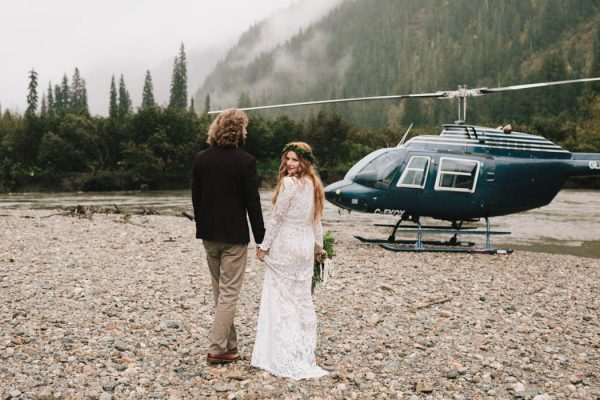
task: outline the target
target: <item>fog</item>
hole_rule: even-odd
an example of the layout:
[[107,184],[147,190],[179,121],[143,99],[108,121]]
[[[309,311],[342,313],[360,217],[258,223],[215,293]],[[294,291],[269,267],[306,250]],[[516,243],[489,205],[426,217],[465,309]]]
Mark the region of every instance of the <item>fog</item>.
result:
[[[122,73],[135,108],[139,105],[146,70],[150,70],[153,78],[155,98],[160,105],[168,102],[172,65],[182,42],[185,46],[188,59],[188,95],[192,95],[201,84],[205,76],[237,41],[242,33],[270,17],[263,31],[259,45],[244,52],[238,62],[246,62],[259,53],[271,49],[287,39],[338,4],[342,0],[259,0],[251,2],[236,0],[207,1],[175,0],[168,2],[156,0],[105,0],[101,2],[85,2],[73,0],[23,0],[16,2],[1,0],[0,5],[0,33],[3,43],[3,54],[0,60],[0,107],[22,113],[25,109],[28,83],[28,72],[34,67],[39,79],[38,92],[40,99],[51,81],[53,86],[59,83],[65,73],[70,81],[76,66],[87,83],[89,108],[92,114],[106,115],[108,111],[109,88],[112,74],[117,82]],[[284,11],[291,6],[291,11]]]

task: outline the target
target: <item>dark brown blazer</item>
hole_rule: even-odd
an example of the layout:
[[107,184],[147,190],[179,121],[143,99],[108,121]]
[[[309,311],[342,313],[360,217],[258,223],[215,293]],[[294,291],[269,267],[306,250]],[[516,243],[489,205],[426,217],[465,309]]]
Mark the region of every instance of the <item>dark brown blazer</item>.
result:
[[200,152],[196,156],[193,167],[192,199],[196,224],[196,238],[235,244],[247,244],[250,240],[246,215],[248,215],[252,229],[255,242],[259,245],[262,241],[265,233],[256,175],[256,160],[246,152],[236,147],[220,147],[214,146]]

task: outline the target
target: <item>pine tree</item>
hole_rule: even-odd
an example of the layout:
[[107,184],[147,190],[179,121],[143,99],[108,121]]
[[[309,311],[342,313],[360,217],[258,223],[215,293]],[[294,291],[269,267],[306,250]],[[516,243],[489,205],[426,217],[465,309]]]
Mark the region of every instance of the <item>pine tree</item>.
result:
[[205,98],[204,109],[204,114],[207,114],[210,110],[210,96],[208,93]]
[[153,86],[152,79],[149,69],[146,73],[143,90],[142,97],[142,109],[151,108],[156,106],[156,105],[153,93]]
[[183,44],[182,42],[180,49],[179,55],[175,58],[172,76],[171,89],[169,107],[180,109],[185,109],[187,105],[187,76],[186,57]]
[[194,99],[193,95],[190,99],[190,105],[189,110],[191,113],[195,113],[194,106]]
[[117,96],[114,74],[111,79],[110,95],[109,106],[109,118],[116,118],[118,113]]
[[40,116],[45,117],[48,115],[48,109],[47,105],[46,96],[47,95],[43,94],[42,95],[40,110]]
[[121,74],[119,86],[118,107],[118,113],[121,117],[126,115],[130,113],[132,108],[130,96],[126,88],[123,75]]
[[76,112],[80,113],[89,114],[87,100],[87,93],[85,85],[85,80],[81,76],[78,68],[75,68],[74,74],[72,80],[70,92],[71,92],[71,109]]
[[37,110],[38,102],[37,85],[38,87],[38,75],[33,68],[29,73],[29,90],[27,98],[27,102],[28,106],[26,112],[26,116],[34,116]]
[[[600,27],[596,28],[596,32],[595,36],[593,40],[592,49],[592,58],[591,73],[591,77],[600,77]],[[595,83],[590,85],[594,91],[600,93],[600,83]]]
[[88,100],[87,91],[85,84],[86,84],[85,80],[82,80],[81,98],[82,104],[82,110],[85,114],[89,114]]
[[63,94],[60,85],[55,85],[54,90],[55,107],[55,111],[58,113],[63,112],[65,109],[65,103]]
[[71,106],[71,95],[70,88],[67,76],[68,75],[64,74],[62,82],[60,88],[62,104],[62,111],[67,111]]
[[238,99],[238,107],[241,108],[245,108],[252,107],[252,103],[248,92],[244,91],[242,91]]
[[48,112],[50,115],[54,114],[55,110],[55,101],[52,89],[52,85],[50,81],[49,83],[47,93]]

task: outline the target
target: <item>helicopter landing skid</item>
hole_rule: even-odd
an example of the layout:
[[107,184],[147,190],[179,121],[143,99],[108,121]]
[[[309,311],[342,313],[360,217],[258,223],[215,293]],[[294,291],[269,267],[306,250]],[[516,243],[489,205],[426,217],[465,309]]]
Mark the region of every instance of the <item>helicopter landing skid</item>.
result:
[[[417,240],[395,239],[395,234],[399,227],[400,221],[395,225],[392,235],[386,240],[368,239],[358,236],[354,236],[363,242],[377,244],[384,249],[397,252],[443,252],[466,253],[501,254],[509,254],[514,251],[511,249],[496,249],[491,247],[491,235],[507,235],[511,232],[503,231],[491,231],[490,226],[489,219],[485,217],[486,223],[486,230],[468,230],[474,228],[458,225],[448,229],[441,229],[434,227],[424,227],[416,220],[417,229],[402,229],[402,233],[417,233]],[[474,248],[475,243],[471,242],[459,242],[456,235],[485,235],[485,244],[483,248]],[[423,240],[423,234],[451,234],[454,236],[448,241],[439,241]],[[395,243],[410,245],[413,246],[394,246]]]
[[[380,246],[395,244],[415,244],[415,240],[403,239],[397,239],[393,240],[385,239],[373,239],[365,238],[361,236],[353,236],[357,239],[364,243],[377,244],[382,245]],[[473,242],[460,242],[452,239],[447,241],[435,240],[422,240],[422,244],[427,245],[447,246],[458,247],[472,247],[476,244]]]
[[514,251],[511,249],[490,249],[488,250],[480,248],[464,247],[422,247],[422,248],[403,246],[395,246],[384,244],[380,244],[379,246],[387,250],[397,252],[440,252],[463,253],[493,254],[509,254]]

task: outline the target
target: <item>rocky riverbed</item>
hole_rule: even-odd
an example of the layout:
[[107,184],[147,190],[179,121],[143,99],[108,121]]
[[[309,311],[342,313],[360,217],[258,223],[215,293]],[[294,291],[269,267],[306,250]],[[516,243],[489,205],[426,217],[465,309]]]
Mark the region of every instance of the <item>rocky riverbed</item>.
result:
[[[2,210],[0,218],[0,399],[112,399],[133,398],[176,399],[356,399],[528,399],[600,399],[600,259],[520,252],[510,255],[421,254],[391,253],[352,239],[354,227],[340,223],[329,226],[337,240],[336,277],[317,288],[314,298],[319,320],[317,362],[332,373],[323,379],[296,382],[271,376],[250,366],[263,272],[262,264],[250,257],[237,318],[244,360],[229,366],[207,366],[205,359],[213,305],[210,281],[200,241],[194,239],[194,226],[186,218],[166,216],[142,216],[91,214],[90,218],[63,215],[49,210]],[[372,228],[360,227],[363,234]]]

